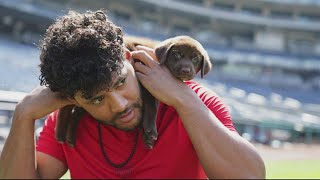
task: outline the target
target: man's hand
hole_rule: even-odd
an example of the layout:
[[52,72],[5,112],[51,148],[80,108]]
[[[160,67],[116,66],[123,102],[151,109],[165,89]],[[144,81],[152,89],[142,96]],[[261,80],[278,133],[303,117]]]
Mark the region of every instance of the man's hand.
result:
[[136,72],[137,77],[145,88],[154,96],[159,100],[164,103],[170,106],[174,106],[178,105],[183,97],[187,92],[190,93],[191,89],[180,80],[174,77],[169,70],[165,65],[160,65],[155,54],[154,50],[150,48],[142,46],[138,46],[136,47],[141,50],[131,52],[132,58],[140,60],[142,62],[135,62],[133,65]]
[[53,92],[47,87],[42,86],[37,88],[32,91],[32,92],[25,96],[21,102],[16,106],[15,115],[21,115],[25,117],[26,118],[35,120],[41,118],[58,109],[70,104],[74,104],[73,101],[67,98],[62,97],[59,93]]

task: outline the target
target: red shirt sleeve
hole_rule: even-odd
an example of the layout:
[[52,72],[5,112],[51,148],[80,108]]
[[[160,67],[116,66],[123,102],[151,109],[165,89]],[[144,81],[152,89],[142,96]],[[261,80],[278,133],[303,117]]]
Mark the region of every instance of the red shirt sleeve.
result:
[[63,149],[63,145],[58,142],[55,137],[55,128],[56,124],[57,110],[49,115],[45,122],[42,130],[40,133],[39,139],[37,140],[36,145],[36,149],[38,152],[42,152],[51,156],[52,156],[66,164],[66,160]]
[[202,100],[204,103],[213,113],[221,122],[222,124],[230,130],[236,132],[237,132],[232,121],[232,119],[227,107],[224,103],[223,101],[216,93],[209,89],[194,82],[190,81],[185,83],[194,90]]

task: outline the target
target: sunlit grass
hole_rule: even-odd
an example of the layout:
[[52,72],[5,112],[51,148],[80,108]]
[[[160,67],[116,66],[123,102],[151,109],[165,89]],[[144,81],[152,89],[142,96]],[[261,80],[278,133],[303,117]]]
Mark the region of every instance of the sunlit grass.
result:
[[69,171],[68,171],[59,179],[70,179],[71,178],[70,175]]
[[[267,179],[319,179],[320,177],[320,160],[267,160],[265,162],[267,174]],[[60,179],[70,179],[70,176],[69,171]]]
[[270,179],[312,179],[310,178],[319,179],[320,177],[320,161],[319,159],[317,160],[269,160],[265,162],[267,174],[267,178]]

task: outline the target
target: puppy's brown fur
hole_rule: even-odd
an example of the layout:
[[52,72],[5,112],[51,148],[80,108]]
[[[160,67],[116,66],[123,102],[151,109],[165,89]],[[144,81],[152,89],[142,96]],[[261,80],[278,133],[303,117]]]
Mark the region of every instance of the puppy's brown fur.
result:
[[56,138],[60,143],[64,143],[67,139],[68,144],[72,147],[74,147],[76,140],[76,132],[78,123],[82,116],[84,115],[85,111],[84,109],[78,106],[73,105],[69,105],[62,108],[58,111],[56,127],[55,134],[56,134]]
[[[155,49],[155,52],[160,64],[165,64],[174,76],[183,81],[193,79],[198,72],[201,71],[201,78],[211,70],[212,66],[208,54],[199,42],[188,36],[179,36],[171,38],[159,43],[160,42],[145,38],[129,36],[124,36],[124,45],[131,51],[137,50],[136,45],[143,45]],[[59,110],[58,117],[58,121],[56,127],[56,138],[61,142],[67,141],[69,145],[73,147],[76,141],[76,129],[78,122],[85,111],[81,108],[77,107],[67,106]],[[141,85],[141,89],[143,104],[143,130],[144,128],[143,138],[144,142],[147,147],[152,148],[155,140],[156,140],[158,135],[156,125],[158,101]]]
[[141,45],[146,46],[150,48],[155,49],[158,43],[159,45],[160,41],[158,41],[147,38],[135,36],[124,36],[123,38],[124,44],[130,52],[131,51],[137,50],[136,46]]

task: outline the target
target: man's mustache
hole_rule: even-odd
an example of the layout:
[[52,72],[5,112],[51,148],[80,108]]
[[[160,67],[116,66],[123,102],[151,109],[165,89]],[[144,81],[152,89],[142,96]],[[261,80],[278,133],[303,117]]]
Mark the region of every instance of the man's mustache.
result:
[[133,109],[136,108],[142,108],[142,103],[143,102],[139,101],[135,103],[125,109],[125,110],[114,115],[114,117],[113,117],[111,122],[114,122],[115,121],[123,115],[127,113]]

